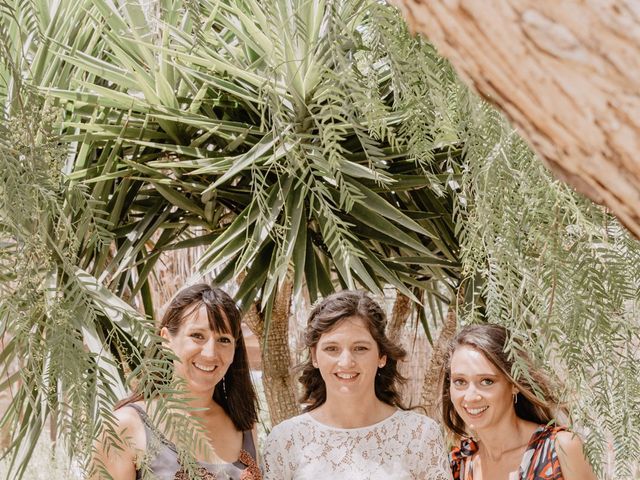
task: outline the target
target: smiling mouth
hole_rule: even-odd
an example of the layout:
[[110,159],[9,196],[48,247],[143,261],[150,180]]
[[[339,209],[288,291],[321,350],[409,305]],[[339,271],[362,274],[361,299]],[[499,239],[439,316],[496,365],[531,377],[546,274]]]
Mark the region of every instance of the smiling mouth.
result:
[[486,406],[485,407],[477,408],[472,408],[464,407],[464,410],[471,416],[477,416],[485,412],[485,411],[490,407]]
[[194,362],[193,364],[196,369],[209,373],[210,373],[216,370],[217,366],[214,365],[210,366],[205,365],[197,363]]
[[336,373],[334,374],[339,380],[346,381],[351,381],[355,379],[359,374],[360,373]]

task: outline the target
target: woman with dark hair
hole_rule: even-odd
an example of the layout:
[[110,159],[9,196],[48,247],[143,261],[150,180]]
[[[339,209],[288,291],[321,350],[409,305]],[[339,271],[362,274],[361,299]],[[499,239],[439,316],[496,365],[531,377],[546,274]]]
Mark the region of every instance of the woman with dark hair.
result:
[[[181,385],[177,399],[187,408],[182,410],[200,426],[189,433],[196,463],[186,461],[176,445],[179,433],[167,427],[167,420],[158,426],[152,419],[157,418],[160,405],[156,398],[144,403],[142,393],[137,393],[115,406],[115,438],[106,434],[98,443],[93,465],[93,478],[111,478],[115,480],[131,480],[143,478],[149,473],[156,480],[187,480],[194,472],[199,478],[210,479],[258,480],[262,477],[256,462],[255,439],[253,429],[257,419],[257,400],[250,377],[247,354],[241,329],[241,315],[234,302],[223,290],[200,283],[184,289],[171,301],[161,321],[159,333],[175,356],[173,372]],[[181,432],[183,437],[179,447],[184,448],[185,432]]]
[[402,378],[397,369],[397,363],[405,357],[405,351],[385,335],[386,317],[379,305],[363,291],[342,291],[327,297],[311,311],[305,337],[310,356],[304,365],[300,381],[304,388],[305,413],[274,426],[264,446],[264,476],[268,480],[377,479],[414,479],[449,480],[450,474],[440,428],[433,420],[402,408],[397,387]]
[[510,339],[507,329],[497,325],[473,325],[463,329],[452,341],[444,364],[442,390],[443,422],[449,430],[462,439],[460,446],[451,452],[451,464],[454,480],[595,480],[595,476],[584,456],[580,439],[574,434],[554,423],[557,413],[567,413],[554,395],[545,376],[534,367],[524,352],[516,345],[512,352],[527,369],[517,380],[512,375],[513,360],[505,350]]

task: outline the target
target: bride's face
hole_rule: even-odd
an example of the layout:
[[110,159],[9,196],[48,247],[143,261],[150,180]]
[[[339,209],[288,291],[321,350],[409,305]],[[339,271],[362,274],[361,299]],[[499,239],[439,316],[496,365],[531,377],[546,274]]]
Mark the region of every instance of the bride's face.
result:
[[326,386],[328,396],[334,395],[345,396],[359,396],[375,392],[374,385],[377,371],[386,364],[386,356],[380,356],[379,349],[364,320],[358,317],[347,317],[340,321],[335,327],[321,335],[317,344],[312,350],[312,358],[314,365],[318,368]]

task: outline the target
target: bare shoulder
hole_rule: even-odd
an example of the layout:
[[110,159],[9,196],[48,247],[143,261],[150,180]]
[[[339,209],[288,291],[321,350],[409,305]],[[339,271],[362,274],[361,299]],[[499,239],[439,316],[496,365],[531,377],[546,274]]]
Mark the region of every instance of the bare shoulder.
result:
[[92,456],[89,478],[96,479],[111,478],[115,480],[134,480],[136,476],[136,460],[139,455],[146,447],[146,435],[144,425],[137,411],[133,408],[125,406],[113,412],[113,417],[104,420],[105,424],[101,437],[97,439]]
[[583,444],[581,439],[576,433],[569,431],[561,431],[556,434],[556,445],[557,449],[563,450],[564,452],[573,453],[578,453],[582,454]]
[[556,436],[556,449],[563,475],[566,480],[596,480],[595,475],[589,463],[584,455],[583,446],[583,442],[577,434],[567,431],[561,431]]
[[144,450],[146,445],[146,435],[143,423],[138,412],[133,408],[129,406],[123,406],[113,412],[114,422],[113,426],[116,434],[121,442],[121,446],[127,451],[134,452]]

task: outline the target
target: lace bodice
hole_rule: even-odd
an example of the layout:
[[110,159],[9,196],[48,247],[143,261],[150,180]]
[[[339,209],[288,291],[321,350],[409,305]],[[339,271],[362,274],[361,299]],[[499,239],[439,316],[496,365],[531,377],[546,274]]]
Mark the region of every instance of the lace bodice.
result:
[[344,429],[331,427],[320,423],[307,413],[285,421],[275,427],[265,442],[263,459],[264,480],[317,480],[330,479],[353,480],[408,480],[412,479],[429,480],[451,480],[451,475],[448,460],[439,426],[431,419],[413,412],[399,410],[381,422],[364,428]]

